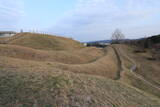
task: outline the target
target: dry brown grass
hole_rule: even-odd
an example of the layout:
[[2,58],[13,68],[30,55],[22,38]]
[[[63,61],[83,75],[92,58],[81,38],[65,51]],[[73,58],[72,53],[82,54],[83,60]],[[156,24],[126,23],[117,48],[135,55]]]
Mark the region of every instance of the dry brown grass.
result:
[[[28,47],[36,49],[49,50],[67,50],[80,49],[84,47],[82,44],[77,41],[67,38],[50,35],[43,34],[39,34],[25,33],[21,33],[19,34],[18,34],[13,37],[11,37],[11,39],[8,43],[8,44],[17,45]],[[12,39],[12,38],[16,38],[17,39]]]
[[[84,48],[76,47],[76,49],[66,50],[61,51],[53,50],[48,51],[44,50],[40,50],[32,49],[39,44],[40,44],[40,42],[37,38],[42,40],[46,42],[51,38],[52,42],[59,41],[63,41],[63,40],[68,43],[71,43],[74,47],[80,45],[77,45],[78,42],[68,39],[60,37],[56,37],[45,35],[36,35],[30,34],[26,33],[28,34],[19,34],[15,36],[20,36],[19,38],[11,41],[6,45],[0,45],[0,52],[1,56],[5,56],[5,60],[9,60],[8,61],[7,61],[9,65],[11,61],[12,62],[14,62],[13,66],[18,65],[20,65],[22,69],[28,62],[32,64],[32,60],[37,61],[37,63],[39,63],[38,61],[43,61],[43,63],[48,63],[48,65],[57,69],[66,70],[76,73],[83,73],[87,74],[104,76],[112,79],[116,78],[116,73],[118,70],[117,65],[117,61],[116,57],[112,48],[108,48],[104,50],[95,48]],[[28,44],[33,46],[31,47],[33,48],[27,48],[31,46],[23,47],[26,46],[22,44],[28,43],[32,43],[33,42],[36,44]],[[19,58],[14,61],[12,61],[9,59],[13,58]],[[56,45],[64,45],[60,42]],[[44,45],[44,43],[42,47],[41,45],[43,44],[39,45],[42,49]],[[17,44],[15,45],[10,45],[12,44]],[[13,57],[11,58],[7,58],[9,57]],[[47,41],[44,40],[48,39],[47,40]],[[68,46],[68,45],[69,44],[65,45]],[[25,59],[24,60],[24,61],[21,60]],[[23,64],[21,63],[24,62]]]
[[28,60],[45,61],[57,62],[69,64],[79,64],[92,62],[92,61],[97,59],[98,58],[103,56],[104,54],[105,53],[101,50],[96,48],[83,48],[79,50],[65,51],[50,51],[38,50],[26,47],[15,45],[4,45],[0,44],[0,54],[1,56],[5,56],[10,57],[23,59]]
[[[0,57],[2,61],[3,60],[1,64],[0,65],[3,67],[10,68],[8,67],[18,68],[25,69],[23,68],[28,68],[34,69],[33,71],[38,68],[35,67],[43,67],[48,66],[48,68],[56,69],[65,70],[76,73],[82,73],[94,75],[98,75],[103,76],[114,79],[116,77],[116,73],[118,69],[117,66],[117,61],[116,57],[112,48],[109,48],[105,50],[107,52],[105,56],[100,57],[97,59],[90,61],[87,63],[70,64],[66,64],[58,62],[44,61],[43,62],[41,61],[23,60],[22,58],[20,59],[8,57],[2,56]],[[70,62],[70,59],[69,60]]]
[[6,40],[10,38],[8,37],[0,37],[0,41]]
[[[126,45],[118,45],[116,46],[115,46],[119,52],[121,59],[123,63],[123,66],[126,68],[122,74],[121,73],[122,77],[121,80],[128,83],[129,84],[142,90],[146,92],[148,92],[157,96],[160,97],[160,93],[159,95],[160,89],[160,66],[160,62],[156,61],[152,61],[147,59],[150,55],[151,56],[150,52],[147,51],[146,53],[137,53],[133,52],[138,48],[134,47],[130,47]],[[132,73],[129,69],[135,64],[138,66],[137,70],[133,72]],[[137,75],[134,75],[135,74]]]
[[44,71],[31,71],[28,69],[22,71],[17,69],[13,70],[1,69],[0,72],[0,106],[7,107],[15,107],[19,106],[28,107],[34,107],[32,106],[42,107],[46,106],[51,107],[55,106],[56,107],[71,107],[75,106],[90,107],[127,107],[160,107],[160,100],[144,93],[141,91],[118,82],[101,77],[73,73],[66,71],[53,70],[52,73],[49,69]]
[[[134,107],[160,107],[160,100],[156,97],[145,92],[150,92],[143,89],[144,87],[149,88],[143,81],[139,82],[139,80],[133,77],[133,75],[129,71],[122,72],[123,74],[122,79],[119,81],[110,80],[116,78],[118,69],[118,62],[117,57],[113,48],[109,47],[104,49],[90,48],[85,48],[79,43],[65,38],[59,37],[53,37],[46,35],[32,35],[28,34],[20,34],[16,36],[22,36],[22,37],[12,40],[7,44],[0,46],[0,106],[7,107],[15,107],[19,106],[28,107],[71,107]],[[128,69],[132,64],[124,54],[120,53],[121,58],[123,65]],[[129,54],[133,48],[127,48],[126,46],[114,47],[122,49]],[[160,79],[157,78],[152,80],[156,81]],[[138,85],[144,86],[142,88],[138,87]],[[122,84],[127,82],[129,85]],[[45,41],[43,45],[43,41]]]

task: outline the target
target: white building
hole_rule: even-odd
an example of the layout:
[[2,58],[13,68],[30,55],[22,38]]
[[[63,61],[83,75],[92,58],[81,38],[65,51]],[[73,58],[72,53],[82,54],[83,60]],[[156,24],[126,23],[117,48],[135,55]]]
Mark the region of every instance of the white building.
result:
[[0,37],[10,37],[15,35],[16,33],[17,32],[9,31],[0,31]]

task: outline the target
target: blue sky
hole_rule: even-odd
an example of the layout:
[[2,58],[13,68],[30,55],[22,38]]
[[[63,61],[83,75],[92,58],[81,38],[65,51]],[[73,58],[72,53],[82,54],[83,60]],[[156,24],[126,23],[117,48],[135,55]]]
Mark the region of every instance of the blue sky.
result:
[[14,30],[19,31],[19,29],[24,29],[24,31],[35,30],[48,32],[48,33],[71,37],[77,40],[84,41],[97,40],[110,39],[111,35],[116,28],[121,29],[124,34],[125,34],[126,38],[138,38],[152,35],[156,34],[160,34],[160,20],[159,22],[160,16],[160,0],[0,0],[0,30]]

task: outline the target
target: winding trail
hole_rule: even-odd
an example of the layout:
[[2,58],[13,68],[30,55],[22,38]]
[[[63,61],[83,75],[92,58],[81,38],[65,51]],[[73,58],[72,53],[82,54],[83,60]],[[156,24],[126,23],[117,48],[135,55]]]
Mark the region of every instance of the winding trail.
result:
[[117,58],[117,63],[118,69],[115,80],[119,80],[121,77],[121,73],[123,70],[122,66],[122,62],[120,58],[120,56],[115,47],[111,46],[110,46],[114,51]]

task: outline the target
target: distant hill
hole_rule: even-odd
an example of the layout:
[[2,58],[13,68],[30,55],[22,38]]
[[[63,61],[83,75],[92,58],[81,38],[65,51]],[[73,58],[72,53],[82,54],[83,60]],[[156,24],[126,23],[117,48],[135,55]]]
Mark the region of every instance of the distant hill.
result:
[[83,42],[86,43],[98,43],[96,42],[101,43],[111,43],[111,40],[98,40],[100,41],[95,41]]
[[133,40],[129,40],[128,43],[139,46],[139,47],[148,48],[153,48],[155,45],[160,44],[160,35],[156,35],[146,38],[137,39]]

